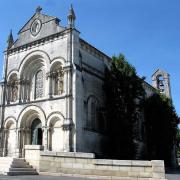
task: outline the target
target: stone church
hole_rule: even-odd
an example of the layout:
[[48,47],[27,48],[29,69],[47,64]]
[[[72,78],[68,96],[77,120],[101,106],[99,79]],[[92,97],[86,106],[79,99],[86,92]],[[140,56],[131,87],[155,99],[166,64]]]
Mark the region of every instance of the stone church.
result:
[[[44,151],[63,152],[83,152],[101,154],[101,150],[100,145],[103,138],[103,132],[107,127],[103,112],[104,106],[104,96],[103,85],[105,68],[111,64],[111,58],[81,38],[80,33],[75,27],[76,17],[72,6],[67,17],[68,23],[67,27],[61,26],[60,19],[42,13],[41,7],[38,7],[33,15],[18,33],[18,38],[14,42],[12,31],[8,38],[8,46],[4,53],[4,58],[3,81],[1,82],[0,97],[1,144],[1,156],[24,157],[25,151],[25,145],[42,145]],[[144,86],[147,96],[152,95],[158,89],[171,98],[169,79],[169,75],[165,72],[161,70],[158,70],[152,75],[153,87],[144,81]]]

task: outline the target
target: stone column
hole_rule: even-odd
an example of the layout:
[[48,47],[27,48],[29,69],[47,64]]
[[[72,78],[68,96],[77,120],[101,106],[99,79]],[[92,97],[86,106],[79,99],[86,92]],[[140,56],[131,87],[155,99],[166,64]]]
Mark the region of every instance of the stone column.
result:
[[31,141],[31,136],[30,138],[31,134],[31,129],[29,128],[26,129],[26,135],[25,133],[26,137],[24,138],[27,138],[23,141],[26,141],[27,144],[31,144],[30,139]]
[[52,85],[53,86],[52,80],[52,76],[50,74],[48,77],[49,90],[48,94],[49,98],[52,98],[53,89]]
[[28,84],[27,80],[24,80],[23,83],[23,94],[22,92],[23,96],[23,102],[27,102],[28,100]]
[[18,99],[20,103],[21,101],[21,97],[22,99],[21,95],[22,97],[22,82],[23,81],[19,80],[18,87]]
[[20,145],[19,147],[20,143],[20,134],[19,136],[20,132],[20,129],[17,128],[15,131],[16,131],[16,138],[15,151],[15,157],[20,157]]
[[31,96],[30,85],[31,87],[31,82],[29,80],[27,83],[27,91],[28,97],[28,101],[30,101]]
[[63,126],[64,132],[64,141],[65,139],[64,146],[64,151],[69,152],[72,150],[71,147],[72,138],[71,135],[72,116],[72,76],[72,68],[70,64],[70,63],[67,62],[64,68],[65,84],[66,101],[66,119],[65,117]]
[[26,136],[26,132],[29,130],[25,128],[22,128],[21,131],[22,144],[21,149],[22,153],[22,157],[25,157],[25,150]]
[[71,150],[71,138],[70,140],[71,136],[71,121],[67,119],[64,121],[63,127],[64,133],[64,148],[63,148],[65,152],[70,152]]
[[43,142],[44,150],[48,150],[48,131],[47,126],[44,126],[43,129]]
[[51,137],[52,132],[52,128],[50,127],[48,127],[48,150],[52,150],[52,135]]
[[10,85],[7,85],[6,94],[6,99],[8,105],[10,102],[10,87],[11,89]]
[[22,83],[21,87],[22,85],[21,90],[22,88],[21,93],[21,101],[24,102],[25,100],[25,96],[24,92],[25,86],[24,80],[23,79]]
[[4,137],[3,150],[3,156],[4,158],[7,154],[7,134],[8,130],[6,129],[2,130],[4,131]]

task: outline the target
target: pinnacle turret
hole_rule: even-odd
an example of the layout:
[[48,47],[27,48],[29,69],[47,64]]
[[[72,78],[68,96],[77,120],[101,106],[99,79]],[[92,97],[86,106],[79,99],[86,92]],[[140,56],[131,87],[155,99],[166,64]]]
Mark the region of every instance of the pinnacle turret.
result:
[[7,48],[10,49],[14,43],[13,35],[12,34],[12,30],[11,30],[7,40]]
[[75,24],[74,25],[76,17],[74,11],[72,4],[71,5],[68,16],[68,25],[70,28],[74,28]]

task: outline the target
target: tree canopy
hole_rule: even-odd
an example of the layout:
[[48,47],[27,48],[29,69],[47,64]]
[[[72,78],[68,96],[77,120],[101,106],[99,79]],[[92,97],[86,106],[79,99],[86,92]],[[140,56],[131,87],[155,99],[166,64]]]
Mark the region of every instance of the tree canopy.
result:
[[134,159],[135,149],[133,141],[134,137],[134,126],[133,128],[134,123],[137,119],[137,110],[141,109],[138,105],[137,100],[143,95],[144,91],[142,85],[142,79],[139,78],[134,67],[128,63],[124,55],[122,53],[117,57],[113,55],[111,67],[106,72],[105,84],[106,98],[106,104],[108,124],[108,133],[110,138],[109,147],[112,147],[109,151],[110,155],[114,158],[125,159]]
[[105,81],[106,107],[106,115],[108,126],[108,130],[107,134],[109,140],[107,144],[108,157],[120,159],[161,159],[165,160],[166,165],[171,166],[173,161],[176,162],[173,155],[175,152],[174,145],[176,142],[176,138],[177,124],[179,120],[171,100],[155,91],[153,96],[145,98],[145,89],[143,88],[144,78],[139,78],[136,71],[135,67],[128,63],[124,55],[120,54],[119,56],[113,56],[111,67],[107,68],[106,72]]
[[172,164],[175,158],[175,149],[176,139],[177,129],[177,125],[179,122],[179,118],[176,112],[171,100],[169,99],[164,95],[157,93],[152,96],[146,99],[145,102],[144,107],[146,127],[147,143],[148,155],[147,159],[160,159],[165,160],[166,165],[168,166],[172,166],[174,164]]

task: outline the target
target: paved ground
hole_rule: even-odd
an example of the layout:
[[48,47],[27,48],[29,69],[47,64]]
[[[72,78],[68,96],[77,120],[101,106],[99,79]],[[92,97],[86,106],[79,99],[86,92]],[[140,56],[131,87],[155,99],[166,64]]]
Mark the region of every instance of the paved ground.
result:
[[180,174],[166,174],[166,179],[171,180],[180,180]]
[[166,179],[171,180],[180,180],[180,168],[179,168],[175,170],[170,169],[166,169]]
[[0,176],[0,180],[86,180],[82,178],[69,177],[65,177],[61,176],[62,177],[58,176],[44,176],[41,175],[37,176]]
[[[37,176],[0,176],[0,180],[88,180],[85,178],[71,177],[55,176],[46,176],[41,175]],[[175,174],[166,174],[166,179],[171,180],[180,180],[180,174],[177,174],[173,173]]]

